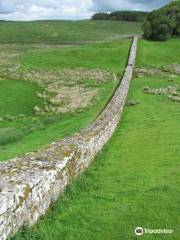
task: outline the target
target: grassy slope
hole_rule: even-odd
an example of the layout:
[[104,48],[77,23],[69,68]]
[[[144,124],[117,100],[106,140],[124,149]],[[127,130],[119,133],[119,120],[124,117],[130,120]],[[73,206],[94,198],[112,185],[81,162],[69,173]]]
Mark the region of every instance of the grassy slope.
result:
[[[53,141],[73,133],[79,129],[86,126],[92,121],[94,120],[111,96],[118,82],[113,80],[105,83],[100,83],[96,86],[99,90],[99,95],[94,100],[92,105],[86,108],[84,112],[76,111],[73,115],[72,113],[66,114],[62,114],[48,121],[38,121],[34,123],[32,119],[17,120],[12,122],[0,122],[0,128],[7,128],[11,127],[19,129],[25,129],[25,134],[23,138],[16,142],[9,144],[0,147],[0,161],[12,158],[18,155],[21,155],[27,152],[39,149],[40,147]],[[65,67],[70,68],[84,66],[82,67],[92,68],[95,62],[94,67],[109,69],[113,71],[122,73],[126,64],[130,44],[130,40],[122,40],[104,44],[96,44],[94,47],[96,51],[93,51],[93,46],[83,46],[75,48],[73,47],[66,49],[63,48],[58,50],[37,51],[37,54],[32,54],[32,57],[25,52],[21,60],[24,65],[23,68],[29,68],[33,67],[42,68],[52,68],[53,66],[57,69],[58,68]],[[36,129],[32,132],[27,133],[27,128],[31,129],[32,127]],[[74,51],[78,52],[74,58]],[[47,58],[47,54],[53,56]],[[63,60],[67,64],[63,65]],[[86,64],[82,65],[84,61]],[[67,50],[68,54],[65,54]],[[88,56],[89,60],[86,60]],[[7,109],[7,115],[9,110]],[[4,131],[3,136],[4,138]]]
[[127,59],[127,54],[129,47],[130,40],[117,40],[113,41],[104,43],[99,43],[81,46],[73,46],[66,48],[45,50],[38,52],[26,54],[22,56],[21,61],[22,67],[27,69],[32,68],[55,69],[73,68],[77,67],[94,69],[95,68],[108,69],[114,72],[123,73]]
[[128,35],[141,34],[141,23],[120,22],[108,21],[96,21],[86,20],[84,21],[43,21],[21,22],[0,22],[0,42],[11,42],[15,41],[19,42],[29,42],[62,43],[75,43],[87,41],[102,40],[118,37],[122,35]]
[[[160,239],[179,240],[179,228],[180,220],[178,215],[180,194],[179,187],[179,162],[180,151],[179,147],[180,139],[180,130],[179,126],[180,116],[180,107],[179,103],[172,102],[164,96],[157,96],[145,94],[143,91],[144,86],[159,87],[163,87],[169,85],[168,78],[161,78],[157,76],[156,78],[141,78],[135,79],[132,83],[129,95],[129,99],[139,99],[141,103],[133,107],[126,107],[122,121],[113,137],[98,156],[95,161],[87,172],[76,180],[66,191],[61,199],[57,201],[43,218],[38,223],[35,227],[21,232],[13,239],[18,240],[22,239],[57,240],[89,239],[122,240],[136,239],[134,232],[135,227],[140,226],[153,229],[163,228],[170,229],[174,229],[175,233],[172,235],[146,235],[141,239]],[[165,42],[166,46],[157,43],[157,51],[161,52],[161,64],[165,65],[169,62],[168,58],[173,58],[176,53],[176,41]],[[148,51],[146,47],[155,44],[141,41],[138,54],[137,65],[145,62],[143,53]],[[178,54],[171,63],[180,63]],[[172,84],[179,84],[180,78],[177,77]],[[148,58],[149,62],[152,63],[157,59]],[[161,47],[168,52],[160,51]],[[169,48],[171,48],[171,55],[169,55]],[[151,55],[151,46],[149,55]]]
[[141,51],[138,52],[137,61],[137,66],[150,67],[160,67],[172,64],[173,63],[178,63],[180,62],[179,58],[180,54],[180,40],[178,39],[171,39],[169,40],[164,42],[148,41],[143,41],[145,40],[140,41],[140,45]]
[[39,91],[40,87],[34,84],[22,81],[17,81],[8,80],[4,81],[0,81],[0,87],[1,91],[0,98],[0,116],[7,115],[5,114],[14,115],[23,114],[27,115],[31,115],[33,114],[32,110],[34,106],[39,105],[37,106],[41,106],[41,101],[35,94],[35,92]]

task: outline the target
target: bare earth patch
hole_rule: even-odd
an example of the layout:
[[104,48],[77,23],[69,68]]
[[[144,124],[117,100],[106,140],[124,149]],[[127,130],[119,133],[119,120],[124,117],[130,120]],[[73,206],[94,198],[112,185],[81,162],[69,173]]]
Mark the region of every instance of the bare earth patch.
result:
[[70,69],[56,70],[51,70],[37,69],[39,70],[33,69],[28,71],[16,73],[14,73],[14,78],[19,78],[20,76],[24,79],[26,80],[35,82],[41,85],[48,84],[52,83],[57,85],[59,84],[72,85],[70,84],[82,83],[83,80],[89,80],[97,82],[105,82],[111,79],[117,80],[117,76],[109,71],[98,69],[91,69],[78,68],[74,69]]
[[0,66],[1,74],[3,74],[5,72],[14,72],[12,71],[17,70],[18,67],[20,67],[19,60],[18,62],[19,56],[19,54],[18,53],[2,52],[0,54]]
[[59,105],[61,105],[56,107],[56,112],[68,112],[73,111],[77,109],[82,109],[84,108],[91,102],[92,98],[96,96],[98,92],[98,90],[96,89],[90,89],[80,86],[82,87],[63,87],[60,89],[58,94],[50,100],[52,104]]
[[[85,68],[65,69],[52,70],[42,69],[23,69],[20,63],[21,52],[26,51],[38,51],[43,49],[52,48],[52,46],[31,44],[27,45],[0,45],[0,80],[4,80],[8,79],[13,80],[22,80],[38,84],[42,87],[42,92],[36,92],[36,94],[39,98],[43,99],[44,107],[34,106],[33,110],[36,115],[43,115],[50,114],[50,115],[59,113],[72,112],[78,109],[83,109],[89,105],[92,101],[94,97],[98,94],[100,84],[111,81],[118,81],[118,76],[110,71],[99,69],[83,69]],[[53,48],[66,47],[68,46],[59,46],[54,45]]]
[[[76,69],[68,69],[53,71],[42,70],[38,71],[33,70],[25,73],[24,75],[24,79],[33,82],[35,82],[42,86],[45,90],[43,93],[37,93],[37,96],[45,100],[45,107],[42,109],[35,107],[34,112],[39,115],[43,115],[46,113],[58,113],[71,112],[77,109],[82,109],[88,106],[92,100],[98,93],[98,83],[104,82],[112,80],[117,81],[118,79],[116,75],[108,71],[97,69],[85,69],[80,68]],[[92,88],[85,85],[88,83],[94,87]]]

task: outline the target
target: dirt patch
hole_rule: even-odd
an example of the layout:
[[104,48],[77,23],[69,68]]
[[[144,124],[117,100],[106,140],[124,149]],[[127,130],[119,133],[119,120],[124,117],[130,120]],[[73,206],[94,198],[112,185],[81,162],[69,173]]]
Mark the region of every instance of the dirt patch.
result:
[[[115,74],[109,71],[98,69],[87,69],[79,68],[75,69],[51,70],[38,69],[38,70],[33,69],[24,71],[18,69],[14,71],[10,71],[6,73],[10,79],[22,80],[23,79],[26,81],[38,84],[45,90],[35,94],[44,101],[44,107],[34,106],[34,112],[36,115],[55,114],[63,112],[71,112],[77,109],[82,109],[88,106],[92,100],[98,93],[98,89],[101,84],[106,82],[113,81],[118,81],[118,76]],[[7,75],[6,77],[3,79],[7,79]]]
[[74,69],[54,70],[47,70],[41,69],[37,70],[33,69],[28,71],[20,72],[16,72],[12,74],[13,79],[17,79],[21,78],[32,82],[35,82],[41,85],[50,84],[54,84],[55,88],[59,88],[57,87],[59,84],[68,85],[85,83],[85,80],[89,80],[95,83],[101,82],[105,82],[114,79],[116,82],[118,79],[117,75],[108,71],[100,69],[90,69],[76,68],[78,69]]
[[3,52],[1,53],[0,54],[0,68],[2,72],[4,70],[5,71],[9,70],[10,71],[18,68],[16,67],[21,65],[18,62],[19,54],[15,53]]
[[47,95],[43,94],[44,95],[40,96],[46,100],[44,107],[41,107],[35,106],[33,110],[36,115],[41,115],[50,114],[50,115],[54,114],[70,112],[73,112],[78,109],[83,109],[89,105],[92,100],[98,93],[98,89],[89,89],[85,87],[81,86],[77,87],[61,87],[58,92],[55,96],[50,97],[46,94]]
[[66,47],[68,46],[56,45],[52,46],[46,45],[29,44],[21,45],[11,44],[13,45],[0,45],[0,80],[4,80],[8,79],[13,80],[22,80],[38,84],[43,88],[42,92],[37,92],[36,94],[39,98],[43,99],[44,105],[43,107],[35,106],[33,110],[36,115],[54,114],[62,112],[71,112],[77,109],[82,109],[88,106],[91,102],[94,97],[98,94],[99,90],[103,83],[111,81],[118,81],[119,77],[115,74],[109,71],[100,69],[86,69],[82,68],[49,70],[45,69],[24,69],[20,64],[20,58],[22,52],[42,51],[42,49],[53,48]]
[[90,89],[80,86],[82,87],[62,87],[57,95],[52,98],[51,98],[50,102],[54,105],[59,105],[56,107],[56,112],[68,112],[73,111],[77,109],[82,109],[84,108],[91,102],[92,98],[96,96],[98,92],[98,90],[96,89]]
[[97,69],[85,69],[79,68],[75,69],[68,69],[52,71],[44,70],[34,70],[28,71],[23,73],[23,78],[27,81],[36,82],[46,90],[40,93],[36,93],[38,97],[43,98],[45,107],[40,109],[36,105],[34,109],[35,114],[39,115],[60,113],[65,112],[71,112],[77,109],[82,109],[88,106],[92,100],[98,93],[98,86],[100,83],[115,80],[113,81],[118,81],[117,75],[112,73],[108,71]]

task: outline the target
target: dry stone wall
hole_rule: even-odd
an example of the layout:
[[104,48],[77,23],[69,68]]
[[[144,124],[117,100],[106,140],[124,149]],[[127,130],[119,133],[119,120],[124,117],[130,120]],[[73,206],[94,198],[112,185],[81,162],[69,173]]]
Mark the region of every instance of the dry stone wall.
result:
[[34,224],[41,215],[45,213],[50,204],[58,198],[70,181],[87,168],[96,155],[102,148],[112,135],[120,119],[126,99],[131,79],[136,56],[137,42],[137,38],[134,38],[131,48],[129,60],[124,76],[120,85],[109,103],[97,119],[97,120],[88,127],[77,133],[72,137],[53,143],[39,152],[27,154],[23,157],[14,159],[0,164],[0,240],[4,240],[16,233],[19,228],[25,224],[30,225]]

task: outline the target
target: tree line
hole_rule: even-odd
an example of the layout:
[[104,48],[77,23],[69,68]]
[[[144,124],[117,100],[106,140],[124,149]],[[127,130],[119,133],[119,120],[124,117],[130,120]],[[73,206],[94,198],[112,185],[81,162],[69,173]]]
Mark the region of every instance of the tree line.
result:
[[180,0],[176,0],[161,8],[157,10],[155,10],[149,13],[145,12],[137,11],[120,11],[109,13],[96,13],[92,16],[92,20],[109,20],[124,21],[139,22],[143,22],[142,27],[144,32],[144,36],[146,39],[153,40],[165,40],[170,37],[175,37],[180,36]]
[[92,20],[109,20],[124,21],[139,22],[143,22],[146,18],[148,13],[147,12],[135,11],[115,11],[117,12],[107,13],[96,13],[92,16]]

